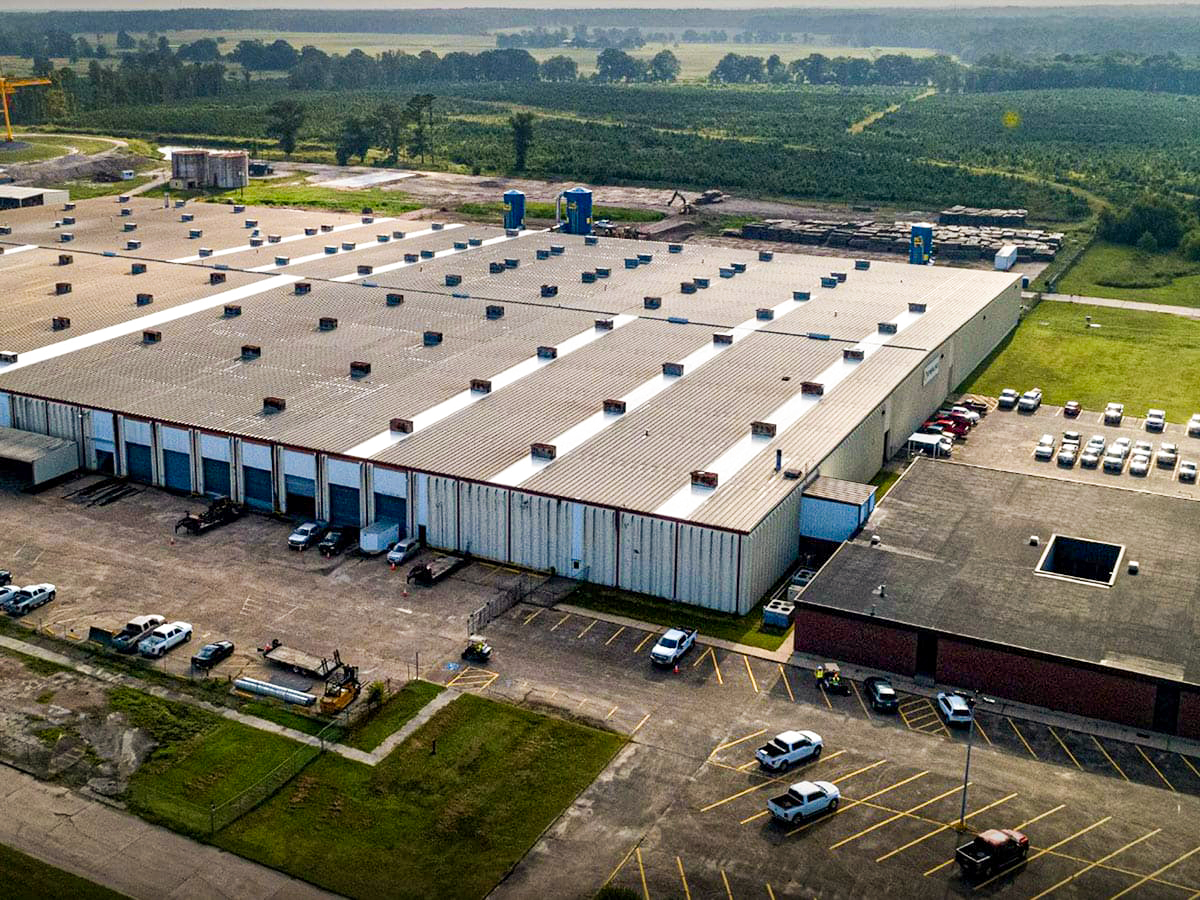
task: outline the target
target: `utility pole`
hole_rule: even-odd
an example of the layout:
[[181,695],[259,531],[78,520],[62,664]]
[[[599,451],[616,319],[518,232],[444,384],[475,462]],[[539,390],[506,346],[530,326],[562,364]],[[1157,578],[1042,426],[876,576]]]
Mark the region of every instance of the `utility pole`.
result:
[[977,688],[973,695],[966,700],[971,712],[968,734],[966,757],[964,771],[959,824],[960,829],[965,828],[965,820],[971,755],[975,725],[976,708],[979,702],[994,703],[993,699],[982,696]]

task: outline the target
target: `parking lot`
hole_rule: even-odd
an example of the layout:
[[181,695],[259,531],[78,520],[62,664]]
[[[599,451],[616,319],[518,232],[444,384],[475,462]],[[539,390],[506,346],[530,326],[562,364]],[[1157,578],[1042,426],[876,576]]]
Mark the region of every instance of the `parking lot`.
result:
[[1178,462],[1188,461],[1200,463],[1200,438],[1187,436],[1186,424],[1168,422],[1163,432],[1150,432],[1144,429],[1144,417],[1126,414],[1120,427],[1104,425],[1102,411],[1084,410],[1075,418],[1064,417],[1063,408],[1043,404],[1037,411],[1029,413],[994,408],[966,438],[955,442],[954,457],[956,461],[1012,471],[1108,485],[1200,500],[1200,485],[1179,481],[1179,464],[1165,469],[1152,463],[1146,476],[1130,474],[1128,456],[1121,472],[1107,471],[1102,464],[1089,470],[1076,461],[1070,466],[1060,465],[1055,459],[1037,460],[1033,452],[1043,434],[1054,436],[1056,457],[1065,431],[1078,431],[1084,444],[1094,435],[1103,435],[1108,444],[1121,437],[1128,437],[1131,442],[1150,441],[1156,452],[1164,441],[1178,445]]

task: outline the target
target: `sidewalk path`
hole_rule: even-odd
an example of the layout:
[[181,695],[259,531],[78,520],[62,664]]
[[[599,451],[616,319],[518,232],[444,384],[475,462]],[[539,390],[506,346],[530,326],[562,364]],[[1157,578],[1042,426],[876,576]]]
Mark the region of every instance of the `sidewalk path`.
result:
[[[1061,294],[1042,293],[1042,299],[1046,300],[1084,305],[1091,305],[1130,310],[1171,314],[1200,320],[1200,308],[1107,298]],[[1023,296],[1030,299],[1034,296],[1027,291]]]
[[311,885],[206,844],[202,844],[55,785],[47,784],[0,764],[0,804],[5,812],[0,818],[0,842],[48,863],[138,899],[157,900],[164,898],[278,898],[282,900],[304,900],[335,897]]

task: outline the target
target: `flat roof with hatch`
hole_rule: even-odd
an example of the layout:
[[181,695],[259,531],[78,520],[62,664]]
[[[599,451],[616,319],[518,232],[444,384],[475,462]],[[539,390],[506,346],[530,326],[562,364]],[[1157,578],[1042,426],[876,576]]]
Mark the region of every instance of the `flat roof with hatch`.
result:
[[[21,314],[0,325],[0,350],[21,351],[17,363],[0,363],[0,389],[363,459],[747,532],[798,485],[787,473],[808,472],[835,450],[933,351],[1016,283],[1016,276],[988,271],[873,262],[863,270],[850,259],[779,253],[768,259],[743,249],[576,236],[423,220],[340,218],[340,232],[303,233],[325,214],[189,205],[183,210],[151,208],[134,198],[142,254],[153,251],[145,274],[133,276],[134,250],[114,258],[90,252],[123,234],[118,202],[106,198],[76,204],[76,243],[49,244],[59,230],[27,210],[14,220],[10,243],[41,245],[0,259],[0,282]],[[245,220],[295,225],[280,241],[247,251]],[[208,228],[221,235],[204,259],[170,255],[208,241]],[[264,413],[267,397],[284,398],[286,409]],[[206,229],[203,242],[186,238],[189,226]],[[74,277],[71,293],[55,294],[56,284]],[[153,303],[136,307],[136,292],[153,293]],[[67,328],[54,331],[53,316],[69,318]],[[695,480],[694,473],[719,478],[717,485]],[[76,258],[59,266],[60,252]]]
[[1177,681],[1200,683],[1200,511],[1198,501],[1043,476],[1014,473],[951,462],[917,459],[879,504],[867,529],[840,548],[802,594],[805,605],[873,616],[878,619]]

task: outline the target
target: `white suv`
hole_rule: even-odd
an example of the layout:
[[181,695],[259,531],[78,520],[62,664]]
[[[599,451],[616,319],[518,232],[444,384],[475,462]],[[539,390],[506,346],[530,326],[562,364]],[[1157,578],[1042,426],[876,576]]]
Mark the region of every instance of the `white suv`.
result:
[[1147,431],[1162,432],[1165,427],[1165,411],[1158,409],[1149,409],[1144,425]]
[[160,657],[178,645],[190,641],[193,629],[191,624],[184,622],[172,622],[158,627],[138,644],[138,650],[142,655],[155,658]]
[[1200,413],[1194,413],[1188,422],[1187,431],[1188,436],[1196,437],[1200,437]]

